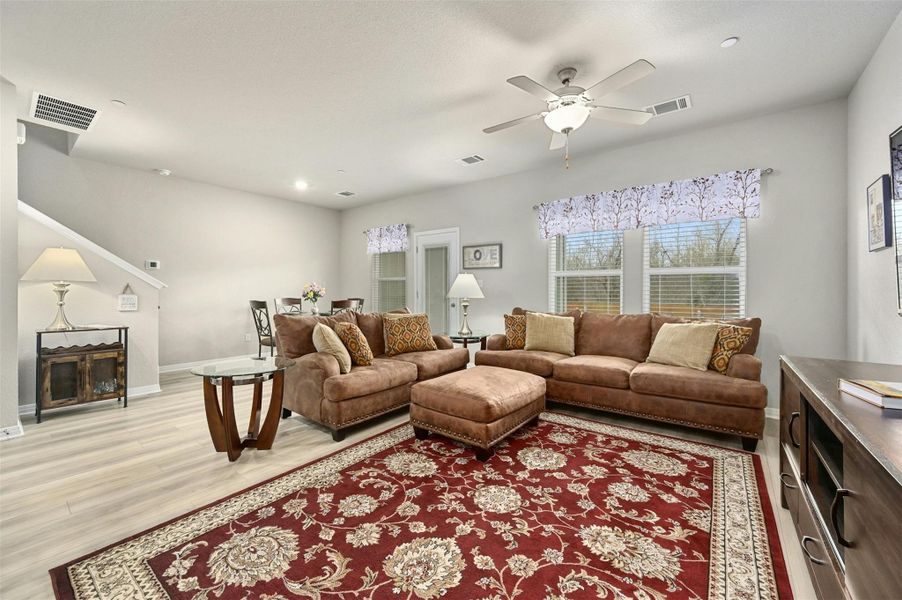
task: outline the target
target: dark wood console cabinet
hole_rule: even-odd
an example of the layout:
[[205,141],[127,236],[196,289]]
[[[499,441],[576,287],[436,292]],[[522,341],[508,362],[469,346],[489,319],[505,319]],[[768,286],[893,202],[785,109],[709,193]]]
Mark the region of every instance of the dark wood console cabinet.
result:
[[780,449],[781,505],[790,512],[819,599],[887,600],[902,598],[902,411],[882,409],[838,391],[838,378],[902,381],[902,366],[781,356]]

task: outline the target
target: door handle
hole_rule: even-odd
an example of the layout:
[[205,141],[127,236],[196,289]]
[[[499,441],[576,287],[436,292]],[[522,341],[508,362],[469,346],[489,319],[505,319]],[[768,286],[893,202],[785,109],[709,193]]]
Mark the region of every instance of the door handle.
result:
[[830,515],[831,521],[838,543],[843,546],[851,548],[854,545],[849,541],[845,539],[839,530],[838,517],[839,502],[841,498],[851,495],[851,491],[843,488],[836,489],[836,491],[830,507]]
[[801,538],[801,544],[803,551],[811,562],[818,565],[825,565],[826,561],[822,559],[815,558],[810,552],[807,546],[807,542],[818,542],[815,538],[806,535]]
[[796,440],[794,436],[792,427],[794,423],[800,416],[800,412],[792,412],[787,426],[788,434],[791,444],[796,448],[800,448],[800,443]]
[[784,473],[780,473],[780,478],[782,485],[788,489],[797,489],[797,486],[789,483],[787,481],[784,477],[791,477],[789,473],[788,473],[782,472]]
[[451,302],[450,305],[451,308],[455,308],[456,307],[456,303],[455,302]]

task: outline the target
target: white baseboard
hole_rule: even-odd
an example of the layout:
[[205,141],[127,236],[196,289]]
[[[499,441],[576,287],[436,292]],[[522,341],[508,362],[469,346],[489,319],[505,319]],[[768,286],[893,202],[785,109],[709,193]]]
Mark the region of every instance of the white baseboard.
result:
[[765,407],[765,414],[766,418],[771,419],[779,419],[779,409],[775,407]]
[[[128,398],[136,398],[151,395],[162,391],[159,384],[151,384],[153,385],[140,386],[129,388],[128,393]],[[31,403],[18,406],[18,415],[29,415],[34,414],[35,408],[35,403]]]
[[215,362],[226,362],[228,361],[244,359],[252,356],[250,353],[236,356],[216,358],[198,361],[166,365],[162,365],[158,368],[160,373],[170,373],[188,370],[192,368]]
[[17,420],[17,425],[7,427],[0,429],[0,441],[12,439],[23,436],[24,434],[24,430],[20,421]]

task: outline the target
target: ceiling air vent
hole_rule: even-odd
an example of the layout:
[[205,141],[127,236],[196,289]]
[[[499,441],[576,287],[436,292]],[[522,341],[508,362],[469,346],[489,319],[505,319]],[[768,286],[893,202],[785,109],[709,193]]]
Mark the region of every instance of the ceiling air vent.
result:
[[85,132],[90,130],[100,112],[99,110],[70,102],[34,91],[29,115],[38,122],[77,133]]
[[691,99],[689,95],[685,95],[674,99],[662,102],[646,108],[646,111],[652,113],[656,116],[660,116],[668,113],[686,110],[692,107]]
[[356,194],[353,192],[349,191],[345,190],[347,191],[341,191],[336,193],[335,195],[347,198],[350,197],[354,196]]
[[486,161],[483,157],[474,154],[474,155],[461,158],[456,161],[460,164],[468,166],[480,163]]

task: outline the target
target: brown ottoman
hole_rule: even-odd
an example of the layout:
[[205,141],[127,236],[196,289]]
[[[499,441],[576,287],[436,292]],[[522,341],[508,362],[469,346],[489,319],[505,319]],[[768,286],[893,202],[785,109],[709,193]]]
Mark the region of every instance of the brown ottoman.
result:
[[418,439],[423,439],[432,431],[477,447],[476,457],[484,462],[491,454],[491,448],[508,435],[536,418],[545,407],[545,379],[529,373],[493,366],[477,366],[414,384],[411,391],[410,420]]

